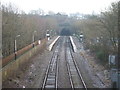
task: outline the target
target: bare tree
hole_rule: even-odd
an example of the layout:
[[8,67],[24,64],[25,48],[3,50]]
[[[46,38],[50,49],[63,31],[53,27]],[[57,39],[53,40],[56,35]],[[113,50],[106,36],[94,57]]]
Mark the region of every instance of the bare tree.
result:
[[101,21],[102,25],[106,30],[104,31],[108,32],[109,40],[111,41],[113,48],[113,49],[116,53],[118,46],[118,41],[117,36],[118,30],[118,26],[117,22],[118,18],[118,3],[112,3],[111,6],[108,11],[102,12],[101,14],[101,18],[100,23]]

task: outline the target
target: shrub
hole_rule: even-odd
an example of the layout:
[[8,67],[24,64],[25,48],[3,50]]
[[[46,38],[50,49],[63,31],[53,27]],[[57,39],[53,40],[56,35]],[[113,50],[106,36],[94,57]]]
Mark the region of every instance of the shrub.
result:
[[98,44],[94,44],[96,45],[92,45],[89,47],[91,51],[92,52],[96,55],[97,59],[99,59],[101,63],[105,63],[103,64],[107,63],[108,59],[108,54],[109,56],[107,48],[103,47],[105,46],[101,46]]

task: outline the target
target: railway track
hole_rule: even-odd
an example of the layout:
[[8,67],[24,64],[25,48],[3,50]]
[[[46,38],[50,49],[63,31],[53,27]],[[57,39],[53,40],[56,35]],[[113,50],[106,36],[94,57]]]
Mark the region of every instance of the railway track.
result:
[[[84,81],[80,71],[76,62],[72,54],[72,50],[70,44],[71,46],[70,40],[67,36],[66,38],[65,45],[66,43],[65,49],[65,53],[66,65],[69,79],[71,87],[69,88],[72,88],[74,90],[76,88],[85,88],[83,89],[87,90],[86,83]],[[60,39],[58,43],[58,44],[55,49],[52,57],[50,61],[49,60],[49,64],[46,70],[45,76],[43,82],[42,86],[42,90],[46,89],[47,88],[53,88],[57,90],[57,88],[61,88],[59,87],[58,86],[59,82],[58,81],[58,70],[59,72],[58,68],[59,69],[58,65],[59,67],[58,63],[59,59],[60,47],[61,49],[60,45],[61,47],[60,43]]]
[[70,40],[68,37],[66,44],[66,50],[64,51],[66,51],[65,55],[67,64],[67,68],[69,76],[71,87],[73,90],[76,88],[85,88],[83,89],[87,90],[87,87],[85,81],[84,81],[80,71],[76,62],[72,54],[71,45],[70,47],[71,42],[70,44]]
[[43,82],[42,86],[42,90],[44,90],[46,88],[52,88],[57,89],[58,87],[57,83],[58,85],[58,80],[57,82],[58,78],[58,66],[59,54],[59,50],[60,46],[58,42],[57,48],[56,46],[54,53],[53,51],[53,55],[50,61],[49,60],[49,64],[46,70],[45,76]]

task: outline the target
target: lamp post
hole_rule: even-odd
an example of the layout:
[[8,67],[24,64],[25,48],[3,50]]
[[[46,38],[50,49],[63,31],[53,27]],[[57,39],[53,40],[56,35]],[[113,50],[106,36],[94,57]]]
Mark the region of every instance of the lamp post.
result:
[[33,40],[33,48],[35,45],[35,35],[36,31],[33,32],[33,38],[32,36]]
[[19,35],[18,34],[15,38],[14,43],[15,46],[14,47],[15,59],[16,61],[17,51],[17,40],[16,39],[21,36]]

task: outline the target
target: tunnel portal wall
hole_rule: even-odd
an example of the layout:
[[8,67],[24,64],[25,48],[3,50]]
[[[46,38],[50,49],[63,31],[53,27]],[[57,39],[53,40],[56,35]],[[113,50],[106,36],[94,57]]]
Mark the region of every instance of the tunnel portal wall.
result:
[[61,31],[60,35],[63,36],[71,36],[72,35],[70,30],[66,28],[63,28]]

